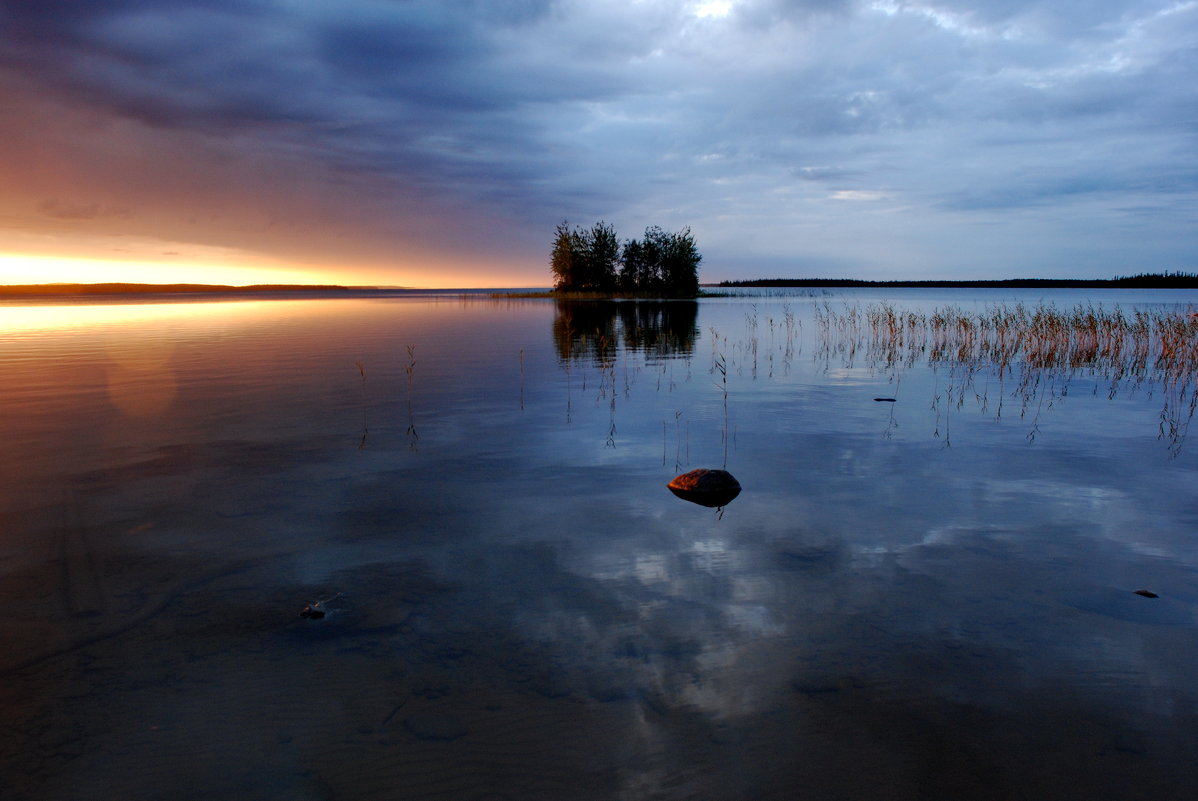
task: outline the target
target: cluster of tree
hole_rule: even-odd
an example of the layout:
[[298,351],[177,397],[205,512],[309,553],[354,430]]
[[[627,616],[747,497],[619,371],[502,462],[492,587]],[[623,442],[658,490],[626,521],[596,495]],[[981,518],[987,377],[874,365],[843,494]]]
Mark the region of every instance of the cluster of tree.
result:
[[555,290],[572,292],[623,293],[669,297],[694,297],[699,294],[698,267],[701,257],[689,228],[671,234],[656,226],[647,228],[642,240],[630,239],[621,245],[613,227],[605,222],[598,222],[589,229],[574,227],[563,221],[556,229],[551,261]]
[[1180,271],[1159,273],[1141,273],[1130,276],[1118,276],[1111,282],[1119,287],[1138,288],[1198,288],[1198,274]]

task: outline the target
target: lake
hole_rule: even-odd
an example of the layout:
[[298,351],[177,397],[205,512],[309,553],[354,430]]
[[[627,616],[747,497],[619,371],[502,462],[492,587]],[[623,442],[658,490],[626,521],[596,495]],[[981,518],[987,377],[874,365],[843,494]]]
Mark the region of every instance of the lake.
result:
[[[0,303],[0,715],[0,797],[10,801],[104,797],[128,799],[1191,799],[1198,784],[1198,444],[1185,441],[1193,414],[1197,293],[1185,291],[914,289],[744,292],[692,302],[567,302],[445,293],[361,293],[344,297],[150,298]],[[720,507],[687,502],[665,488],[673,477],[698,468],[727,469],[743,491]]]

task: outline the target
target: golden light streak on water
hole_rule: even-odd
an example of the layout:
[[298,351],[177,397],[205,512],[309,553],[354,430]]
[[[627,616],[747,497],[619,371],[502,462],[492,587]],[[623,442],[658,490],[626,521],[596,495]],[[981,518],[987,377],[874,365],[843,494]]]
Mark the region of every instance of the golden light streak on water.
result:
[[0,305],[0,332],[13,334],[57,330],[108,328],[125,328],[131,325],[177,324],[202,319],[233,322],[239,319],[250,320],[260,315],[272,301],[237,301],[237,302],[90,304]]

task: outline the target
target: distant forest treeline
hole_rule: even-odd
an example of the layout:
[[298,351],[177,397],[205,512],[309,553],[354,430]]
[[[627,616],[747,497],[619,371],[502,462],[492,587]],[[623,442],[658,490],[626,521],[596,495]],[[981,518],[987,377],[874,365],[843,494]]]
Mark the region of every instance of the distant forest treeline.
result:
[[920,287],[924,288],[947,287],[1045,288],[1198,288],[1198,274],[1177,271],[1164,273],[1143,273],[1131,276],[1119,276],[1112,279],[1039,279],[1035,278],[992,280],[919,280],[873,281],[853,279],[811,278],[793,279],[776,278],[719,282],[719,287]]

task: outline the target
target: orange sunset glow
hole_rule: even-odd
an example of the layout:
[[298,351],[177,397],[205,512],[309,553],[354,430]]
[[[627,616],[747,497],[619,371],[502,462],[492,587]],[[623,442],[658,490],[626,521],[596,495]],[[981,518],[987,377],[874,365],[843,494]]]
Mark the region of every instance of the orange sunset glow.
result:
[[[185,283],[242,286],[262,284],[329,285],[375,287],[396,286],[396,272],[379,269],[336,266],[286,265],[273,260],[228,256],[206,260],[196,259],[161,260],[107,259],[63,256],[0,254],[0,286],[57,283],[127,283],[146,284]],[[453,270],[444,265],[435,264],[401,272],[405,288],[460,288],[498,286],[495,275],[477,266],[464,265]],[[522,271],[517,268],[508,273],[518,283],[506,285],[537,286],[545,283],[544,277],[532,271]]]
[[350,3],[340,20],[320,4],[224,1],[213,4],[0,3],[0,282],[304,283],[429,288],[546,286],[554,226],[608,221],[627,240],[651,226],[692,230],[704,256],[702,282],[789,276],[874,279],[1086,278],[1190,268],[1194,263],[1190,80],[1180,70],[1192,50],[1193,3],[1105,9],[1053,22],[1056,11],[941,9],[908,4],[865,3],[842,15],[773,0],[680,0],[591,4],[498,4],[477,14],[449,3]]
[[1198,0],[0,0],[0,801],[319,799],[363,801],[792,801],[796,798],[904,801],[1198,801],[1198,420]]
[[71,257],[0,255],[0,284],[10,285],[49,283],[95,283],[110,282],[133,283],[194,283],[240,285],[260,283],[283,283],[306,284],[334,283],[335,272],[237,263],[141,261]]

